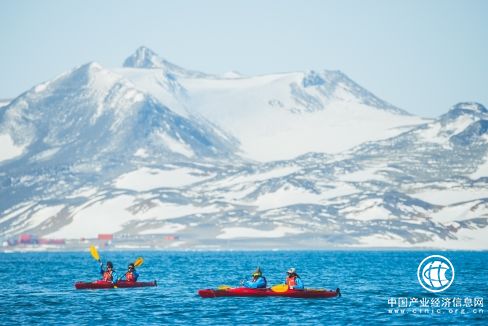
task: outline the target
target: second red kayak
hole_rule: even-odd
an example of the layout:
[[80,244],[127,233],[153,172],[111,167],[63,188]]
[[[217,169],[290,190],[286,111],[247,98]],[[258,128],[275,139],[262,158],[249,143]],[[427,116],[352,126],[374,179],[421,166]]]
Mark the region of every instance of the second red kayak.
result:
[[99,280],[92,282],[75,282],[75,289],[100,289],[119,288],[123,288],[146,287],[150,287],[157,286],[157,281],[147,282],[130,282],[122,280],[114,284],[106,281]]
[[228,297],[257,297],[276,296],[281,297],[304,298],[328,298],[340,296],[340,289],[332,290],[311,289],[299,290],[288,290],[284,292],[273,292],[270,288],[262,289],[240,288],[231,288],[227,289],[203,289],[198,291],[198,294],[203,298]]

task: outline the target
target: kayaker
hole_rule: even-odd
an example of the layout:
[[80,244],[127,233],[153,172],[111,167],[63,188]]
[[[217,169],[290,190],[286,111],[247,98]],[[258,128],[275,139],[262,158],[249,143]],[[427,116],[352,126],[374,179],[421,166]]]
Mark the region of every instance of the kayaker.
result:
[[250,280],[246,281],[243,282],[243,286],[247,288],[266,288],[267,286],[267,281],[265,277],[262,274],[260,267],[257,267],[255,271],[253,272],[252,277]]
[[125,274],[125,279],[129,282],[136,282],[139,276],[135,269],[134,263],[130,263],[128,266],[128,270]]
[[287,276],[285,280],[285,284],[287,284],[290,290],[291,289],[298,290],[302,290],[304,289],[304,285],[301,279],[296,272],[296,268],[290,268],[287,272]]
[[105,281],[109,282],[116,283],[118,279],[117,274],[113,268],[113,264],[111,261],[107,261],[105,271],[103,268],[103,264],[101,260],[100,263],[100,273],[102,276],[102,280]]

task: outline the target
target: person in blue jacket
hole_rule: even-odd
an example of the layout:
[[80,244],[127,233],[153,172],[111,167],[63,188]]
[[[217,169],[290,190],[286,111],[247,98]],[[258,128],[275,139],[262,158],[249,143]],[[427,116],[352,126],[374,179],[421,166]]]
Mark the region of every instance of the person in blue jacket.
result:
[[265,277],[262,274],[260,267],[257,267],[255,271],[252,275],[252,279],[243,282],[243,286],[247,288],[266,288],[267,286],[267,281]]
[[285,284],[287,284],[290,290],[291,289],[298,290],[302,290],[304,289],[304,285],[301,279],[296,272],[296,268],[290,268],[287,272],[287,276],[285,280]]

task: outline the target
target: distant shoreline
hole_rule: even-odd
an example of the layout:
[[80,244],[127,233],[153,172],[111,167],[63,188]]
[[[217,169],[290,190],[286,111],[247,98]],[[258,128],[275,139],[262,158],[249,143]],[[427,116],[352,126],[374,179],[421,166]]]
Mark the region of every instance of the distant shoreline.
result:
[[[419,252],[432,251],[455,252],[488,252],[488,249],[458,249],[430,248],[426,247],[418,248],[381,247],[346,247],[324,248],[161,248],[144,248],[104,248],[100,250],[111,252],[195,252],[277,252],[281,251],[286,252],[338,252],[342,251],[353,252]],[[25,253],[77,253],[88,252],[88,248],[84,249],[80,248],[63,249],[59,248],[44,248],[32,247],[34,248],[4,249],[0,250],[0,253],[4,254]]]

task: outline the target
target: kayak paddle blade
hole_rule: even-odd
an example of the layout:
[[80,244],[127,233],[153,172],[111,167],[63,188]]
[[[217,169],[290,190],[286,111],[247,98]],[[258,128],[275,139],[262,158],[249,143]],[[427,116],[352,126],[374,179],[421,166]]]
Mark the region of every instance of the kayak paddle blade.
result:
[[225,285],[221,285],[216,289],[221,290],[226,290],[232,288],[231,286]]
[[142,257],[138,257],[134,262],[134,266],[137,267],[141,266],[142,265],[144,261]]
[[100,257],[98,252],[95,246],[93,245],[91,245],[90,248],[90,252],[93,258],[98,261],[100,260]]
[[275,285],[271,287],[271,290],[274,292],[284,292],[288,291],[289,288],[287,284],[277,284],[279,285]]

